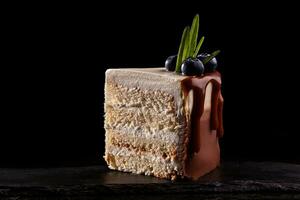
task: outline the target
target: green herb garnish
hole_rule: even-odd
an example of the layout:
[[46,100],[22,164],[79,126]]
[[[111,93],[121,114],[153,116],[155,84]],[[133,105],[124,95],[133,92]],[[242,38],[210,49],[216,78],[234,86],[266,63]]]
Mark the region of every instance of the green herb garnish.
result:
[[190,36],[189,51],[190,49],[189,55],[193,55],[197,44],[197,40],[199,28],[199,15],[197,14],[194,18],[192,24],[190,32]]
[[181,42],[180,44],[178,53],[177,58],[175,71],[178,73],[180,73],[180,66],[182,62],[184,47],[187,35],[189,35],[189,28],[187,25],[184,30],[181,38]]
[[202,36],[201,39],[200,39],[195,51],[193,55],[194,58],[197,56],[200,49],[205,38],[206,37]]
[[190,57],[195,58],[197,55],[199,51],[204,40],[204,37],[202,37],[197,45],[198,34],[199,28],[199,16],[198,14],[194,17],[191,28],[189,26],[185,27],[181,38],[181,42],[179,48],[177,56],[177,59],[175,71],[178,73],[182,72],[181,71],[180,67],[183,61]]
[[220,53],[220,50],[218,50],[214,51],[214,52],[209,55],[211,56],[206,57],[203,61],[203,63],[204,65],[214,58],[215,57]]
[[183,47],[184,47],[183,49],[183,53],[181,61],[181,63],[187,58],[189,54],[190,40],[190,28],[188,25],[186,35]]

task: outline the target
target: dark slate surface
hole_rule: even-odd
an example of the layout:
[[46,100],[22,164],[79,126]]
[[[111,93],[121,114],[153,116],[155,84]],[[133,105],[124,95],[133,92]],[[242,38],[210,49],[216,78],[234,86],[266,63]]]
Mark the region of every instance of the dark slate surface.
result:
[[188,197],[198,199],[268,199],[296,199],[300,198],[300,165],[295,164],[268,162],[225,162],[217,169],[197,181],[181,180],[174,182],[162,179],[140,175],[136,175],[109,170],[104,166],[53,168],[25,169],[0,169],[0,197],[7,199],[95,199],[100,197],[105,198],[122,199],[151,198],[160,199],[171,198],[175,199]]

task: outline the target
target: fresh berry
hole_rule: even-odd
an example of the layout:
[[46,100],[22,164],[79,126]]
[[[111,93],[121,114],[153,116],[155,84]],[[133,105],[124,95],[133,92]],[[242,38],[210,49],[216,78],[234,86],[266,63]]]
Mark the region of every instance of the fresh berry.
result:
[[174,56],[170,56],[166,59],[165,63],[165,67],[167,71],[175,71],[176,63],[177,59],[177,55],[172,55]]
[[[204,72],[206,73],[215,71],[217,67],[217,60],[215,57],[213,58],[208,62],[205,64],[204,65],[205,70]],[[206,58],[210,56],[211,55],[207,53],[204,53],[200,54],[196,57],[203,62],[205,58]]]
[[183,75],[191,76],[196,75],[202,75],[204,71],[204,66],[202,62],[199,59],[195,58],[196,59],[191,58],[187,58],[182,64],[181,66],[181,70]]

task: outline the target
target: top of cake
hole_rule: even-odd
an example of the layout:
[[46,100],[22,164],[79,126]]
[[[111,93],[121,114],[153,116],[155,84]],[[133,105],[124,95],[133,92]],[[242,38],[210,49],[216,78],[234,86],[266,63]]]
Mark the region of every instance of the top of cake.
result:
[[[180,82],[186,81],[190,79],[196,80],[203,82],[204,86],[208,82],[213,79],[220,83],[221,83],[221,74],[217,71],[212,72],[199,76],[183,76],[177,73],[173,72],[166,71],[164,67],[158,67],[154,68],[117,68],[115,69],[111,68],[106,71],[106,77],[108,77],[107,81],[109,82],[112,81],[117,82],[120,84],[133,86],[134,85],[137,87],[143,87],[151,81],[153,88],[165,90],[174,90],[172,89],[177,86],[173,83],[176,82],[179,84],[183,84]],[[160,84],[162,79],[164,80],[164,84]]]
[[181,75],[177,73],[171,73],[168,71],[163,67],[157,67],[153,68],[118,68],[114,69],[112,68],[107,70],[106,73],[119,73],[113,71],[125,71],[122,73],[126,73],[126,75],[130,75],[132,73],[138,72],[135,74],[142,74],[144,73],[148,75],[149,76],[153,75],[158,76],[164,77],[164,78],[172,80],[176,80],[180,81],[186,78],[186,77]]

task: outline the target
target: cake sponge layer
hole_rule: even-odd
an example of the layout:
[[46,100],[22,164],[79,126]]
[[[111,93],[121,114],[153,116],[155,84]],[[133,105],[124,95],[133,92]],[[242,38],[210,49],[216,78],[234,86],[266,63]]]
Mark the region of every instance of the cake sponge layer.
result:
[[[177,167],[181,165],[180,164],[164,160],[164,159],[154,155],[149,155],[135,156],[135,152],[127,155],[118,154],[114,154],[108,153],[105,157],[106,160],[110,169],[112,169],[126,172],[130,172],[138,174],[151,175],[162,178],[166,178],[174,180],[175,179],[179,176],[183,176],[182,171],[183,170]],[[131,152],[129,151],[124,151],[127,152]]]
[[107,128],[112,127],[116,128],[121,127],[141,128],[146,131],[155,133],[156,132],[163,129],[173,132],[178,129],[183,125],[176,119],[176,108],[175,104],[174,97],[167,93],[157,90],[143,90],[139,88],[130,88],[119,84],[107,83],[106,87],[106,91],[110,93],[106,95],[105,108],[106,116],[105,125]]

